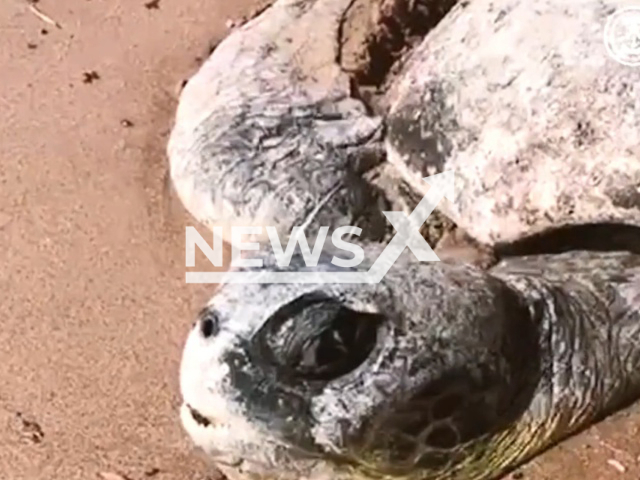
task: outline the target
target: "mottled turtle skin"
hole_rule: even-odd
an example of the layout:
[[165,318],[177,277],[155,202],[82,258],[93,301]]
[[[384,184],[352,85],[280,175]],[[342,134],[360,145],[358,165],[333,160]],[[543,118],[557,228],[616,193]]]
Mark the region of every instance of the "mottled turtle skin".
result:
[[318,226],[363,225],[363,237],[381,238],[385,224],[381,211],[387,207],[377,189],[363,180],[363,174],[382,161],[382,119],[368,114],[365,104],[350,96],[349,77],[333,62],[337,53],[331,33],[336,31],[349,0],[296,1],[280,0],[258,17],[232,33],[222,42],[182,90],[168,149],[172,182],[182,202],[195,219],[209,227],[222,226],[224,239],[231,242],[230,228],[234,225],[259,227],[275,226],[284,239],[294,226],[305,226],[310,236]]
[[[375,480],[493,479],[555,443],[640,396],[640,252],[614,246],[612,221],[640,228],[640,95],[640,69],[628,69],[608,58],[601,43],[604,20],[621,2],[613,0],[477,0],[459,2],[399,65],[375,112],[361,98],[347,67],[344,30],[362,20],[374,37],[384,18],[394,18],[399,8],[423,8],[426,2],[393,0],[277,0],[269,9],[228,36],[183,89],[168,149],[172,183],[191,216],[232,241],[231,226],[276,227],[283,244],[294,226],[304,226],[310,243],[319,226],[361,226],[360,241],[371,262],[391,235],[383,211],[412,208],[428,189],[421,178],[446,170],[455,171],[458,190],[454,222],[476,242],[490,249],[518,244],[532,234],[569,224],[597,223],[580,247],[538,250],[514,248],[495,265],[471,260],[458,250],[435,263],[420,263],[409,253],[398,260],[379,285],[223,284],[200,314],[187,340],[181,368],[182,422],[195,444],[203,448],[231,480]],[[316,267],[305,267],[297,256],[289,269],[331,271],[330,252],[324,251]],[[252,271],[256,275],[278,269],[263,242],[264,268]]]
[[[278,0],[265,12],[233,32],[222,41],[183,89],[168,147],[172,184],[192,217],[211,228],[222,227],[224,237],[231,242],[230,226],[276,227],[283,239],[297,226],[305,226],[310,238],[319,226],[361,226],[361,240],[383,241],[388,238],[383,210],[413,209],[404,189],[421,198],[428,187],[422,178],[448,169],[456,172],[458,216],[453,220],[480,243],[509,242],[559,225],[617,221],[640,226],[640,69],[625,66],[608,57],[602,37],[607,16],[625,4],[623,0],[477,0],[457,3],[399,65],[374,113],[361,98],[348,64],[344,31],[348,24],[363,24],[374,35],[385,17],[401,24],[396,13],[408,5],[436,12],[443,0]],[[266,239],[264,228],[257,236]]]
[[[207,452],[230,479],[329,480],[407,479],[424,480],[447,478],[474,480],[495,478],[546,448],[640,396],[640,255],[624,252],[571,251],[559,254],[507,258],[487,271],[460,262],[419,263],[409,255],[400,258],[380,284],[277,284],[223,285],[200,314],[188,338],[181,367],[182,421],[194,442]],[[278,268],[267,257],[264,269],[254,270],[254,276]],[[336,269],[323,257],[316,270]],[[299,256],[290,269],[305,270]]]

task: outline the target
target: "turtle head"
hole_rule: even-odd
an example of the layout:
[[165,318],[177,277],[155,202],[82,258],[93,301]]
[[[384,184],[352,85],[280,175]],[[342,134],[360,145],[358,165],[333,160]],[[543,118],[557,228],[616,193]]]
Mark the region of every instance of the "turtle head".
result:
[[[438,263],[427,265],[416,262],[392,269],[379,284],[224,284],[200,314],[187,340],[181,368],[182,422],[195,443],[212,455],[229,478],[330,479],[372,478],[378,475],[429,478],[428,472],[452,471],[465,445],[482,444],[507,425],[514,414],[520,414],[515,392],[522,392],[522,372],[530,358],[524,344],[531,321],[518,296],[503,283],[481,271],[465,266]],[[315,271],[333,269],[328,262],[320,262]]]

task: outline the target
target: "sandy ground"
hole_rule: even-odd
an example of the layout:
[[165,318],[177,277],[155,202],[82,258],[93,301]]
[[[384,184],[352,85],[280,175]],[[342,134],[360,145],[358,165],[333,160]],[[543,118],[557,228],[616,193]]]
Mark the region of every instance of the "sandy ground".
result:
[[[191,223],[177,203],[166,194],[164,149],[174,113],[176,84],[194,71],[212,41],[219,40],[227,31],[225,21],[242,17],[257,8],[257,0],[162,0],[145,4],[145,0],[40,0],[39,8],[62,25],[58,29],[34,15],[22,0],[3,0],[0,9],[0,289],[0,480],[99,480],[101,471],[116,474],[104,480],[155,478],[165,480],[206,480],[217,476],[211,466],[191,447],[179,425],[177,372],[182,345],[194,315],[213,288],[184,284],[184,226]],[[640,413],[637,407],[565,443],[526,466],[514,477],[541,479],[638,479]]]

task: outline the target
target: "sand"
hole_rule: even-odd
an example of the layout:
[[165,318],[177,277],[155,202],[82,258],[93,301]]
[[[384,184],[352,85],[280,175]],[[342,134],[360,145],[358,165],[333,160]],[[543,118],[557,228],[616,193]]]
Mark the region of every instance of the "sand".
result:
[[[130,479],[201,480],[216,478],[215,470],[189,442],[178,423],[178,369],[182,345],[195,314],[214,287],[184,283],[184,226],[194,224],[165,189],[166,158],[164,151],[176,104],[176,85],[195,70],[211,44],[228,33],[227,21],[241,18],[261,6],[254,0],[161,0],[145,4],[145,0],[39,0],[37,7],[62,27],[48,24],[20,0],[4,0],[0,9],[0,289],[0,480]],[[577,479],[640,478],[638,465],[640,416],[637,408],[602,424],[543,455],[520,471],[524,478]]]

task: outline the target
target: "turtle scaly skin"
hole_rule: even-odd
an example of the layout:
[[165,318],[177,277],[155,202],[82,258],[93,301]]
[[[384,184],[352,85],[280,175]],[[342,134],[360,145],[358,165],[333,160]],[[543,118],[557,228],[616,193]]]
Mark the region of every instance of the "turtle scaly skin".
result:
[[[443,262],[424,264],[403,256],[379,284],[280,284],[223,285],[201,314],[187,341],[181,369],[182,421],[195,443],[211,454],[230,479],[305,479],[370,480],[375,478],[422,480],[449,478],[484,480],[496,478],[553,444],[640,397],[640,256],[628,252],[575,252],[504,259],[487,272],[469,265]],[[325,257],[316,270],[335,269]],[[290,269],[305,269],[299,257]],[[266,270],[280,269],[267,259]]]

